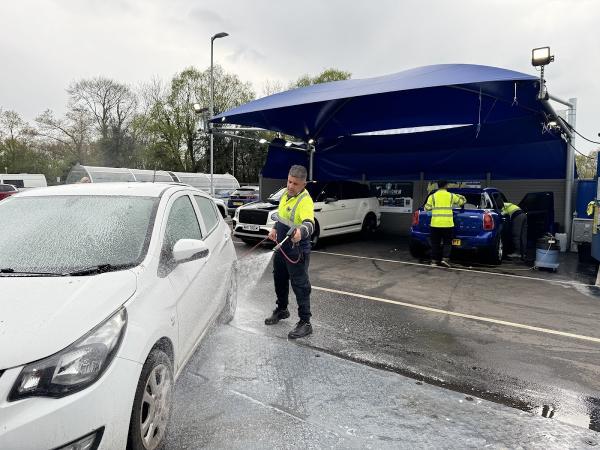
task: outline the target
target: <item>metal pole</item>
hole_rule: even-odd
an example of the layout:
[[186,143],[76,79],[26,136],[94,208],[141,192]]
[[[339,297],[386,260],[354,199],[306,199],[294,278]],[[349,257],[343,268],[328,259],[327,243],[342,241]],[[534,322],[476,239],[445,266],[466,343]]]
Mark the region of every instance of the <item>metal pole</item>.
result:
[[313,167],[314,151],[314,147],[307,143],[309,154],[309,171],[308,176],[309,180],[307,181],[313,181]]
[[[575,139],[575,133],[571,133],[568,141],[567,154],[565,189],[565,231],[568,241],[568,248],[570,248],[572,215],[572,201],[574,181],[574,177],[575,155],[574,151]],[[569,100],[570,106],[567,113],[567,121],[571,127],[571,129],[576,129],[576,114],[577,98],[570,98]]]
[[235,176],[235,140],[232,140],[233,150],[232,167],[232,176],[236,177]]
[[[213,110],[214,96],[213,64],[213,49],[214,37],[211,37],[211,46],[210,69],[210,92],[209,113],[211,120],[214,114]],[[212,122],[209,122],[210,144],[210,192],[211,196],[214,196],[213,173],[214,168],[213,163],[213,136],[212,129],[213,127]]]

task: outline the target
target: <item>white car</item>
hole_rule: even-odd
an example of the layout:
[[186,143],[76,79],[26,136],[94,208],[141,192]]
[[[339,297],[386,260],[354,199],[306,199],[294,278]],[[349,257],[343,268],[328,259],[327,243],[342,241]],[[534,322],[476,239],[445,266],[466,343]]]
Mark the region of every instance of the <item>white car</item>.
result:
[[[374,233],[380,224],[381,215],[377,198],[370,194],[368,186],[360,183],[348,181],[333,181],[329,182],[313,182],[307,184],[307,189],[314,201],[315,225],[315,231],[312,237],[312,244],[315,248],[321,238],[337,235],[356,232],[362,232],[367,236]],[[282,188],[268,198],[267,202],[256,202],[237,208],[232,221],[234,235],[249,245],[254,245],[266,237],[275,222],[272,217],[286,188]]]
[[0,386],[0,449],[153,449],[160,445],[169,419],[174,382],[206,332],[217,318],[228,322],[235,312],[237,288],[235,273],[236,257],[229,229],[208,194],[186,185],[154,183],[98,183],[40,188],[12,196],[0,203]]

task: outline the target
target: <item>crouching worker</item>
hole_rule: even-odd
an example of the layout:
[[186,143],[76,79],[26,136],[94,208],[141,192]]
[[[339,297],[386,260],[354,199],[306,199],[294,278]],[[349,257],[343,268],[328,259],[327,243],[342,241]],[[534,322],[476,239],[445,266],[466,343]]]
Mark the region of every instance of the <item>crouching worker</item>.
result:
[[511,236],[513,247],[513,252],[506,256],[513,258],[524,258],[526,253],[527,235],[527,215],[521,208],[514,204],[505,201],[501,213],[510,218],[511,227]]
[[278,243],[276,247],[273,262],[273,274],[277,306],[270,317],[264,320],[266,325],[273,325],[290,316],[288,308],[289,285],[291,285],[297,300],[299,321],[293,330],[289,332],[288,337],[294,339],[303,337],[312,333],[310,303],[311,287],[308,274],[311,244],[310,238],[314,231],[314,206],[312,198],[305,188],[307,183],[307,172],[304,166],[294,165],[290,169],[287,182],[287,190],[281,198],[278,209],[278,219],[274,227],[269,233],[268,238]]

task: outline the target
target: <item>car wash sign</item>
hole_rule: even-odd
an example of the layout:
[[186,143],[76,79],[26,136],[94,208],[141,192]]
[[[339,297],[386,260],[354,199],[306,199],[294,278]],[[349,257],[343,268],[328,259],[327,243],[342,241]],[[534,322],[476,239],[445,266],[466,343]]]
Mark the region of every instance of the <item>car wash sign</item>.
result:
[[381,212],[412,213],[413,207],[413,182],[371,182],[370,185],[372,195],[378,198]]

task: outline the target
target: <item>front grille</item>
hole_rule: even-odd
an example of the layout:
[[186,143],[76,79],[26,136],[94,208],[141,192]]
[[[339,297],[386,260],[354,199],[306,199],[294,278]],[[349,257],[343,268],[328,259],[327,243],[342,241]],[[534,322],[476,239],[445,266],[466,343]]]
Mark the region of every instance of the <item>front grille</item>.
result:
[[255,235],[261,237],[265,237],[268,235],[268,231],[266,230],[261,229],[257,231],[245,230],[240,226],[238,226],[235,230],[236,233],[242,233],[245,235]]
[[269,211],[257,209],[240,209],[239,214],[239,223],[244,224],[251,224],[266,225],[268,217]]

